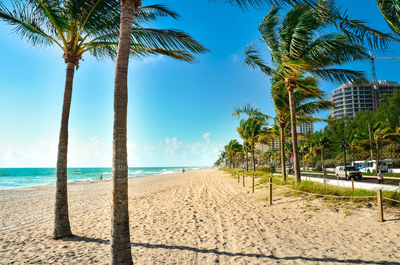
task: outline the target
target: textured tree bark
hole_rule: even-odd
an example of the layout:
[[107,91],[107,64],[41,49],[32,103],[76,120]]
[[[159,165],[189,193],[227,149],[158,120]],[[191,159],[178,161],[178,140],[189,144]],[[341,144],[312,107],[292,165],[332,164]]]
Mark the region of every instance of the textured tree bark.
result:
[[324,150],[322,146],[321,148],[321,163],[322,171],[324,168]]
[[287,176],[285,162],[285,147],[284,149],[285,142],[284,127],[280,126],[280,144],[281,162],[282,173],[284,181],[287,181]]
[[71,234],[68,209],[67,175],[67,164],[68,142],[68,126],[71,102],[75,67],[72,63],[67,63],[65,87],[62,114],[61,125],[59,137],[56,176],[57,177],[56,184],[56,189],[55,212],[53,236],[54,240],[72,235]]
[[375,169],[376,173],[378,173],[379,167],[379,161],[380,157],[379,150],[379,143],[376,143],[376,165]]
[[295,179],[297,184],[301,182],[300,167],[298,159],[298,150],[297,141],[296,120],[295,106],[294,97],[294,89],[293,85],[288,87],[289,101],[290,112],[291,124],[292,141],[293,147],[294,165],[294,169]]
[[128,97],[127,80],[130,49],[130,39],[135,8],[138,6],[135,0],[121,0],[120,36],[116,63],[115,78],[114,107],[113,151],[112,174],[113,181],[112,190],[112,201],[110,255],[110,264],[133,264],[131,252],[128,204],[128,175],[127,152],[127,109]]
[[252,147],[252,153],[253,165],[252,180],[252,193],[256,192],[255,191],[255,175],[254,177],[255,169],[255,147],[253,142]]
[[248,150],[247,149],[245,150],[246,154],[246,172],[248,172]]

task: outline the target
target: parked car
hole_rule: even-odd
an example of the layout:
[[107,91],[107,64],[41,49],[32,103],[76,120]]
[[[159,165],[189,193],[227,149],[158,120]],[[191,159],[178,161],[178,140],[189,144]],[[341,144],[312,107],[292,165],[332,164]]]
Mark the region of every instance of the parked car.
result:
[[[362,179],[362,175],[361,173],[356,167],[352,166],[346,166],[346,168],[343,166],[337,166],[335,169],[335,174],[337,179],[342,178],[348,180],[352,178],[354,178],[354,180],[360,180]],[[347,171],[347,179],[346,176],[346,172],[344,171]]]
[[293,174],[294,172],[294,171],[293,167],[289,166],[286,166],[286,170],[288,174]]

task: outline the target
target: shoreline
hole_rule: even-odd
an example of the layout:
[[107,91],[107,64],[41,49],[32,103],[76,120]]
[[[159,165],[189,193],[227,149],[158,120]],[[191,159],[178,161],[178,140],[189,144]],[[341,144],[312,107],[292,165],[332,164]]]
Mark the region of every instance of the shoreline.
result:
[[[0,194],[2,192],[1,191],[10,190],[28,189],[40,187],[49,187],[54,186],[54,188],[56,184],[52,184],[41,184],[30,186],[15,187],[7,188],[0,189]],[[112,180],[112,178],[108,179],[102,179],[104,180],[97,179],[99,180],[86,180],[78,181],[80,180],[75,181],[67,182],[68,185],[83,183],[92,183],[99,182],[103,181],[103,182]],[[128,175],[128,179],[136,178],[140,178],[153,176],[174,174],[181,173],[179,172],[169,172],[167,173],[156,174],[148,175],[141,175],[133,176],[129,177],[129,172]],[[196,170],[206,169],[211,167],[192,168],[186,167],[147,167],[150,168],[188,168],[189,171]],[[68,168],[71,169],[103,169],[107,168],[108,169],[112,169],[107,167],[101,168],[96,168],[89,167],[85,168]],[[43,169],[41,168],[21,168],[24,169]],[[0,168],[1,169],[20,169],[18,168]],[[130,169],[139,168],[144,168],[142,167],[133,167]],[[45,169],[55,169],[53,168],[42,168]]]
[[[214,168],[129,179],[129,202],[132,256],[135,264],[319,264],[323,263],[336,264],[400,264],[400,230],[400,211],[385,211],[386,222],[378,224],[376,207],[354,208],[352,203],[336,205],[327,204],[320,199],[311,199],[283,195],[278,192],[274,193],[274,204],[270,207],[265,199],[267,191],[260,188],[253,196],[249,186],[244,187],[226,173]],[[71,227],[74,237],[58,240],[51,239],[53,221],[54,193],[55,187],[43,186],[29,190],[0,191],[0,263],[93,264],[107,264],[109,252],[111,193],[111,181],[76,183],[68,189]],[[245,184],[252,183],[249,177]]]

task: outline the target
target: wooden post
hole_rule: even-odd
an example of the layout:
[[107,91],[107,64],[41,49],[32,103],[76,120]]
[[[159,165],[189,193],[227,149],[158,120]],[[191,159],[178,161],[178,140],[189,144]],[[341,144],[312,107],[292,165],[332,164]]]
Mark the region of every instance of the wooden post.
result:
[[245,187],[245,174],[243,172],[243,187]]
[[269,205],[272,205],[272,179],[270,176],[269,183]]
[[256,192],[255,191],[255,189],[254,184],[255,186],[255,180],[254,171],[253,169],[252,178],[252,193]]
[[238,183],[240,183],[240,172],[238,172]]
[[324,185],[326,188],[326,176],[323,177]]
[[380,190],[377,190],[377,202],[379,215],[378,220],[379,222],[383,222],[384,221],[383,210],[382,192],[382,190],[378,189]]
[[352,191],[354,191],[354,178],[351,178],[352,184]]

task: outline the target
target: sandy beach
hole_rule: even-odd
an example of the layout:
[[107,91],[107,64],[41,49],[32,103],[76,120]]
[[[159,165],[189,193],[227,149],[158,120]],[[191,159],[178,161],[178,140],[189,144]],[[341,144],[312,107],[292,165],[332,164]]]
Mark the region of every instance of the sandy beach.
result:
[[[385,212],[386,222],[378,224],[376,206],[354,209],[350,207],[334,207],[317,198],[313,200],[297,197],[275,196],[274,205],[270,207],[264,199],[267,191],[259,190],[253,196],[249,187],[243,188],[234,178],[216,169],[205,169],[183,173],[130,179],[129,198],[131,230],[132,253],[134,264],[400,264],[400,210],[389,210]],[[0,264],[107,264],[109,252],[111,181],[69,184],[70,221],[74,237],[58,241],[51,239],[54,196],[54,186],[48,186],[0,191]]]

